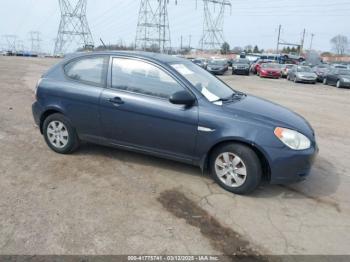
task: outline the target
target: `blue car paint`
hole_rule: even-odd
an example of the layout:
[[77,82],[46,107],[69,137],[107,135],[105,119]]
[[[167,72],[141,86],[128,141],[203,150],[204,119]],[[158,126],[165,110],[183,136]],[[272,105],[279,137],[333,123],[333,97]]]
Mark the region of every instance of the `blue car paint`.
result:
[[[224,104],[220,106],[210,102],[182,76],[169,65],[178,61],[184,62],[181,58],[142,52],[101,52],[99,53],[76,54],[66,59],[48,71],[43,77],[37,92],[37,100],[33,105],[33,114],[36,123],[41,126],[46,112],[53,110],[60,112],[67,116],[76,129],[80,139],[105,145],[114,146],[197,165],[204,169],[207,162],[210,151],[218,144],[229,141],[236,141],[249,145],[254,148],[267,164],[267,171],[271,183],[284,183],[303,179],[309,172],[318,150],[313,129],[304,118],[283,107],[265,100],[249,95],[237,102]],[[111,88],[111,60],[105,64],[108,68],[104,85],[100,86],[87,85],[67,78],[64,73],[63,67],[69,61],[78,57],[104,55],[110,57],[126,57],[150,62],[166,71],[179,82],[182,86],[196,97],[196,104],[189,108],[172,104],[166,99],[152,97]],[[310,149],[299,151],[293,150],[285,146],[273,133],[275,127],[284,127],[299,131],[310,139],[312,145]],[[123,99],[124,104],[118,105],[110,103],[109,99],[117,96]],[[210,128],[212,132],[198,132],[198,127]]]

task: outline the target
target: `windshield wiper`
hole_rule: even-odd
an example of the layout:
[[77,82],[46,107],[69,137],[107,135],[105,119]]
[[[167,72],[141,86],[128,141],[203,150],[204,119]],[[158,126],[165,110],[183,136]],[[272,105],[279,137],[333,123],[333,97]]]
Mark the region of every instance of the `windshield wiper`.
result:
[[228,97],[224,98],[221,98],[217,100],[211,102],[214,102],[212,103],[219,102],[227,102],[235,100],[239,99],[238,100],[242,98],[242,96],[246,96],[247,95],[243,93],[238,91],[235,91],[233,94]]

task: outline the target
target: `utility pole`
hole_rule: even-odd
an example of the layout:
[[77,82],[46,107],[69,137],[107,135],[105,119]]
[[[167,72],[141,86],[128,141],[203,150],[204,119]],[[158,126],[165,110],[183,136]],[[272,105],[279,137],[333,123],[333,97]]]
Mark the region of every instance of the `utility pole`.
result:
[[277,45],[276,52],[278,55],[279,51],[280,39],[282,26],[280,24],[279,27],[278,32]]
[[180,50],[184,49],[183,48],[183,36],[181,34],[181,39]]
[[190,33],[189,38],[189,49],[191,49],[191,45],[192,35]]
[[86,48],[93,49],[94,45],[93,38],[87,21],[86,12],[87,0],[78,0],[73,7],[70,0],[58,0],[61,12],[61,19],[58,31],[57,39],[55,44],[54,53],[56,55],[61,55],[65,53],[67,48],[74,42],[80,47]]
[[310,49],[311,52],[313,44],[313,39],[315,35],[312,33],[311,36]]
[[[207,49],[215,50],[219,50],[224,42],[225,42],[224,37],[223,30],[225,9],[228,5],[232,9],[231,0],[203,0],[204,8],[203,34],[200,41],[200,45],[202,50]],[[217,6],[219,11],[216,15],[214,14]],[[209,8],[213,6],[213,9]]]
[[301,42],[299,53],[299,55],[301,55],[303,51],[305,41],[306,29],[304,29],[303,32]]

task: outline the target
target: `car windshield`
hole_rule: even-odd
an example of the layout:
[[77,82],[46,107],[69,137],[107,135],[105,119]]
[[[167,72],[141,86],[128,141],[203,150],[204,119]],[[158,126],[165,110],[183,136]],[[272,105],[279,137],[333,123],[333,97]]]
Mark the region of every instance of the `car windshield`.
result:
[[306,66],[301,66],[303,67],[298,67],[297,71],[300,72],[313,72],[311,68]]
[[262,67],[264,68],[279,69],[280,69],[280,65],[276,64],[265,63],[267,64],[263,64]]
[[226,61],[224,60],[210,60],[208,64],[211,65],[220,65],[221,66],[226,64]]
[[338,70],[338,74],[343,75],[350,75],[350,70]]
[[215,102],[221,100],[225,100],[231,97],[238,92],[235,91],[228,86],[217,78],[205,70],[193,64],[184,62],[178,62],[170,65],[193,85],[204,97],[211,102]]
[[235,64],[249,64],[249,60],[245,59],[239,59],[232,62]]

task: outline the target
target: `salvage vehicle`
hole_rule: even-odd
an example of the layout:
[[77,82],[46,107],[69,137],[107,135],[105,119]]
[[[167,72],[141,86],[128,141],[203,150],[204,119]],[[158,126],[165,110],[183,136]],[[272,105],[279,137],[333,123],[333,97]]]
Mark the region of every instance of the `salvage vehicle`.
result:
[[287,80],[293,81],[296,83],[301,82],[305,83],[309,83],[316,84],[317,80],[317,76],[309,66],[297,66],[288,71]]
[[277,79],[281,77],[281,67],[279,64],[273,63],[264,63],[266,64],[262,64],[261,67],[259,67],[257,74],[259,76],[262,78],[273,78]]
[[225,74],[225,73],[228,69],[228,64],[226,59],[210,59],[208,62],[207,67],[207,71],[215,75],[221,75]]
[[317,76],[317,81],[322,82],[323,82],[324,78],[324,77],[327,73],[330,67],[328,66],[330,65],[324,64],[320,64],[313,67],[313,70]]
[[35,95],[36,100],[32,106],[34,119],[49,148],[60,154],[68,154],[77,149],[82,141],[138,152],[198,166],[204,171],[208,171],[216,182],[226,190],[239,194],[246,194],[256,189],[262,179],[274,184],[281,184],[306,179],[318,150],[313,129],[304,118],[286,108],[259,98],[233,89],[205,70],[185,59],[166,55],[143,52],[91,52],[74,54],[60,62],[43,75],[37,85]]
[[240,58],[241,59],[237,59],[232,62],[232,75],[237,74],[242,74],[249,75],[250,73],[250,63],[248,59],[244,59]]
[[282,78],[286,78],[288,74],[288,71],[294,67],[295,66],[297,65],[294,64],[282,64],[281,67],[281,76]]
[[205,69],[207,68],[208,62],[207,64],[207,59],[203,58],[194,58],[192,61],[192,62]]
[[350,70],[346,69],[333,68],[329,70],[329,71],[324,77],[323,83],[326,85],[334,85],[338,88],[346,87],[349,88],[350,86]]

